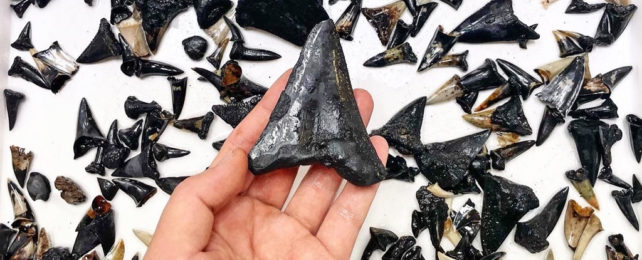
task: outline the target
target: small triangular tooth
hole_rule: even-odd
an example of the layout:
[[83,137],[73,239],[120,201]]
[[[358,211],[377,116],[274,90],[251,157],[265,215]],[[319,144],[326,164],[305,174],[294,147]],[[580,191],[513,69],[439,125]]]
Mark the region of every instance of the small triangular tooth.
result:
[[138,229],[134,229],[132,230],[136,237],[147,246],[149,246],[151,243],[152,238],[153,234],[149,233],[149,232]]
[[197,21],[201,29],[206,29],[210,27],[216,23],[220,19],[232,8],[233,2],[229,0],[194,0],[193,3],[197,18]]
[[27,63],[18,56],[16,56],[8,72],[8,76],[17,76],[23,78],[23,79],[33,83],[40,87],[47,89],[51,89],[50,85],[46,82],[42,75],[41,75],[39,70],[33,66]]
[[350,41],[354,39],[352,35],[361,14],[361,8],[362,0],[352,0],[348,6],[342,14],[337,20],[336,25],[336,29],[342,39],[348,40]]
[[568,171],[564,174],[578,192],[582,198],[584,198],[590,205],[599,210],[599,203],[589,178],[588,172],[583,168],[579,168],[581,169]]
[[115,183],[114,183],[108,179],[98,178],[97,179],[101,193],[104,197],[104,198],[108,200],[112,200],[116,194],[118,190],[118,188]]
[[159,175],[156,162],[152,151],[152,147],[146,146],[148,147],[143,147],[142,151],[137,155],[129,159],[119,168],[115,170],[112,174],[113,177],[140,178],[148,177],[146,178],[156,179]]
[[440,103],[444,102],[460,97],[464,95],[464,91],[462,87],[459,83],[460,83],[460,78],[458,75],[454,75],[445,83],[441,86],[432,94],[428,98],[425,105],[431,105]]
[[403,13],[406,9],[406,5],[403,1],[399,0],[387,5],[379,7],[373,8],[362,8],[361,11],[368,21],[375,29],[382,45],[386,46],[389,40],[398,21]]
[[429,2],[419,6],[419,10],[413,16],[411,35],[413,37],[417,36],[434,10],[435,10],[438,5],[438,3],[434,2]]
[[219,69],[221,64],[222,59],[228,44],[229,44],[230,38],[224,38],[226,39],[222,40],[220,44],[218,44],[215,50],[210,56],[206,57],[206,60],[213,66],[217,69]]
[[7,112],[9,130],[11,131],[13,128],[17,119],[18,111],[20,104],[25,100],[25,94],[9,89],[5,89],[3,92],[5,100]]
[[118,121],[114,120],[111,125],[107,135],[105,144],[103,147],[102,162],[105,167],[110,169],[114,169],[118,168],[123,165],[130,153],[130,149],[126,147],[119,141],[118,136]]
[[203,116],[186,119],[178,120],[173,121],[173,126],[179,129],[184,129],[198,134],[199,138],[203,140],[206,139],[210,128],[210,126],[214,119],[214,115],[212,112],[208,112]]
[[29,204],[23,194],[19,186],[9,179],[7,179],[7,186],[12,205],[14,215],[14,219],[24,219],[28,220],[35,221],[33,213]]
[[133,179],[123,178],[116,178],[112,180],[120,189],[133,199],[137,207],[143,206],[147,201],[149,199],[156,194],[157,190],[155,187],[146,184]]
[[192,3],[192,1],[166,1],[161,4],[155,1],[136,1],[137,3],[136,7],[140,12],[140,16],[142,19],[143,27],[149,47],[152,52],[156,52],[159,46],[160,42],[169,26],[175,17],[180,13],[186,10]]
[[126,146],[132,150],[137,150],[139,145],[139,141],[143,126],[143,119],[139,120],[130,127],[121,129],[118,132],[118,138],[122,144]]
[[591,4],[587,3],[583,0],[572,0],[570,4],[567,8],[565,12],[565,13],[570,14],[578,14],[589,13],[594,12],[606,6],[606,3],[601,3]]
[[262,95],[257,95],[246,99],[240,102],[228,104],[214,105],[212,107],[212,111],[224,121],[234,128],[236,128],[242,121],[262,99]]
[[593,38],[576,32],[560,30],[554,30],[553,32],[560,51],[560,57],[562,58],[583,53],[592,51],[595,41]]
[[101,18],[99,28],[96,34],[92,40],[89,44],[76,60],[77,62],[82,63],[94,63],[103,60],[107,58],[116,56],[120,56],[122,52],[122,48],[111,29],[110,23],[104,18]]
[[469,52],[468,50],[458,54],[450,54],[446,55],[437,62],[433,67],[437,68],[438,67],[456,67],[465,72],[468,70],[468,62],[467,60]]
[[574,58],[572,62],[561,73],[551,80],[552,81],[541,89],[543,90],[535,95],[548,107],[556,109],[562,117],[565,117],[574,104],[582,87],[585,75],[585,59],[580,56]]
[[434,35],[429,44],[422,58],[422,60],[418,68],[418,71],[423,71],[430,68],[440,61],[450,50],[457,41],[459,39],[455,36],[447,34],[443,32],[443,28],[440,24],[436,30]]
[[187,77],[179,79],[172,77],[167,78],[170,83],[171,90],[172,96],[172,103],[173,113],[176,119],[179,118],[183,108],[186,96],[187,88]]
[[172,195],[173,192],[178,185],[183,181],[189,177],[190,176],[183,176],[179,177],[170,177],[160,178],[156,180],[155,180],[158,187],[162,190],[169,195]]
[[385,125],[378,129],[372,131],[370,135],[378,135],[384,137],[388,142],[391,147],[393,147],[403,154],[414,154],[423,150],[423,146],[420,137],[427,97],[421,97],[408,104],[395,114]]
[[220,150],[223,146],[226,140],[227,139],[222,139],[224,140],[217,141],[212,143],[212,146],[215,150],[220,151]]
[[631,198],[632,194],[632,190],[623,190],[619,191],[612,191],[612,195],[616,202],[619,208],[626,218],[632,225],[638,232],[639,230],[639,222],[634,209],[632,205],[632,200]]
[[27,22],[27,23],[24,27],[20,33],[18,37],[10,46],[18,50],[25,51],[29,51],[29,50],[34,48],[31,38],[31,22]]
[[543,83],[538,80],[522,69],[516,65],[505,60],[501,59],[497,59],[496,61],[498,65],[502,70],[509,78],[514,77],[519,87],[519,93],[524,101],[526,100],[535,89],[543,85]]
[[524,141],[508,145],[508,146],[491,151],[490,154],[492,161],[492,168],[499,170],[505,170],[505,163],[525,152],[535,145],[535,141]]
[[79,108],[77,123],[76,136],[75,141],[73,146],[74,154],[74,160],[85,154],[91,149],[100,146],[104,144],[105,140],[104,136],[99,129],[94,119],[91,111],[87,102],[85,98],[82,98]]
[[417,58],[413,52],[412,48],[408,42],[404,43],[396,46],[383,52],[376,55],[366,61],[363,65],[367,67],[382,67],[396,64],[407,63],[413,64],[417,62]]
[[601,46],[607,46],[613,44],[620,36],[624,32],[637,9],[637,6],[633,4],[625,5],[607,4],[604,12],[598,26],[595,36],[595,44]]
[[544,114],[543,114],[538,131],[537,135],[536,144],[538,146],[542,145],[548,138],[551,134],[555,128],[555,127],[564,122],[564,120],[559,118],[559,113],[555,112],[555,110],[551,109],[547,106],[545,106]]
[[565,187],[554,195],[552,199],[547,204],[536,216],[529,220],[524,222],[518,222],[514,239],[516,243],[525,248],[530,252],[533,253],[541,252],[548,247],[549,243],[546,239],[552,232],[557,224],[565,205],[569,188]]
[[159,143],[155,143],[152,148],[152,152],[154,156],[154,158],[158,161],[164,161],[168,159],[177,158],[179,158],[190,154],[190,151],[166,146]]
[[14,11],[18,17],[18,18],[22,18],[23,15],[28,8],[33,4],[33,0],[23,0],[15,4],[11,4],[10,6]]

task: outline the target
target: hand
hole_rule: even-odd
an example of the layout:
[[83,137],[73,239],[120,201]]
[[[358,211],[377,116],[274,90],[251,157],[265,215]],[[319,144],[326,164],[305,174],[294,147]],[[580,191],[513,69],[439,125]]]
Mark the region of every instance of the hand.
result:
[[[145,259],[348,259],[360,229],[379,185],[360,187],[348,183],[335,201],[335,196],[342,180],[335,170],[319,165],[313,165],[302,181],[288,205],[283,208],[294,181],[298,167],[277,170],[264,175],[254,176],[248,170],[247,155],[265,127],[290,74],[286,71],[269,90],[258,105],[231,134],[207,171],[184,180],[175,190],[163,212]],[[364,90],[356,89],[354,93],[365,125],[369,121],[373,107],[371,96]],[[388,152],[388,145],[382,137],[373,137],[371,140],[381,160],[385,163]]]

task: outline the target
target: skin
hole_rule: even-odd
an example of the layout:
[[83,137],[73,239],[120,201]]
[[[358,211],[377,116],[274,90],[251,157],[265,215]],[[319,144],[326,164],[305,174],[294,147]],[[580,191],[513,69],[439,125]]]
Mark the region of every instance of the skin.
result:
[[[278,79],[255,108],[231,134],[207,171],[185,180],[176,188],[164,210],[144,259],[348,259],[365,218],[378,188],[378,184],[367,187],[360,187],[347,183],[337,196],[342,180],[335,170],[319,165],[312,165],[288,204],[284,206],[299,167],[277,170],[268,174],[255,176],[248,170],[247,154],[261,134],[277,101],[287,82],[290,70]],[[373,108],[373,100],[366,90],[356,89],[354,93],[364,124],[368,124]],[[386,163],[388,146],[384,139],[378,136],[370,138],[382,162]]]

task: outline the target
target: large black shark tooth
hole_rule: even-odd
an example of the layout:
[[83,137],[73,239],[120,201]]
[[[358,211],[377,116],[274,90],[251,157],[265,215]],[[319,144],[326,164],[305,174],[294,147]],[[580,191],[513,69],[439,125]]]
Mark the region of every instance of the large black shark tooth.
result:
[[146,184],[133,179],[123,178],[117,178],[112,180],[120,189],[133,199],[137,207],[143,206],[158,190],[154,187]]
[[635,115],[631,114],[626,117],[629,124],[630,134],[630,140],[631,146],[637,162],[640,162],[642,158],[642,119],[641,119]]
[[535,145],[535,141],[524,141],[516,143],[491,151],[490,155],[492,159],[492,168],[500,170],[504,170],[506,162],[507,162],[525,152],[533,146]]
[[368,260],[374,251],[377,250],[386,251],[387,247],[391,244],[397,241],[398,239],[397,235],[391,231],[384,229],[380,228],[370,227],[369,229],[371,238],[365,248],[361,258],[363,260]]
[[418,7],[419,9],[413,16],[413,20],[412,24],[411,35],[413,37],[417,36],[418,34],[421,30],[432,13],[438,5],[436,2],[428,2]]
[[[410,35],[410,33],[412,29],[412,25],[406,24],[403,20],[399,20],[391,37],[388,42],[387,47],[385,48],[390,49],[399,45],[405,42]],[[410,0],[408,1],[412,1],[414,0]]]
[[117,120],[114,120],[111,125],[106,138],[106,142],[103,148],[103,158],[102,162],[105,167],[110,169],[114,169],[118,168],[123,165],[130,153],[130,149],[124,146],[119,140],[117,136],[118,129],[118,125]]
[[23,102],[25,98],[24,94],[10,89],[5,89],[3,92],[5,100],[7,112],[9,130],[11,131],[15,124],[17,117],[18,113],[18,109],[21,103]]
[[565,12],[565,13],[570,14],[581,14],[594,12],[606,6],[606,3],[601,3],[591,4],[587,3],[583,0],[572,0],[570,4],[567,8]]
[[633,188],[632,189],[632,196],[631,198],[633,203],[637,203],[641,201],[642,201],[642,185],[638,179],[635,174],[632,177],[632,184]]
[[579,119],[571,122],[568,126],[568,130],[571,134],[575,142],[582,167],[588,172],[589,179],[592,185],[594,185],[597,177],[601,160],[601,153],[599,131],[599,127],[609,127],[606,123],[600,121],[594,120]]
[[418,68],[418,71],[423,71],[433,66],[437,63],[449,52],[452,47],[457,41],[457,37],[447,34],[443,33],[443,26],[438,26],[433,37],[426,50],[424,54],[421,62]]
[[552,199],[548,203],[541,211],[540,213],[531,219],[525,222],[518,222],[515,235],[515,242],[528,250],[529,252],[534,253],[540,252],[548,247],[549,243],[546,239],[550,235],[557,224],[566,203],[569,188],[565,187],[554,195]]
[[190,154],[190,151],[180,149],[166,146],[159,143],[155,143],[152,148],[152,152],[156,160],[161,162],[166,160],[169,159],[182,157]]
[[368,21],[374,28],[382,45],[386,46],[389,40],[398,21],[405,10],[406,6],[403,1],[399,0],[387,5],[379,7],[373,8],[362,8],[361,11]]
[[158,112],[153,112],[147,113],[142,131],[142,135],[141,139],[142,147],[144,148],[158,141],[158,140],[163,133],[169,123],[173,120],[174,116],[170,113],[166,111]]
[[140,13],[142,20],[142,26],[145,32],[150,49],[154,52],[156,51],[159,45],[160,41],[172,20],[180,13],[187,9],[192,3],[192,1],[186,0],[138,0],[136,6],[140,11]]
[[404,157],[400,156],[394,156],[389,154],[386,165],[386,170],[387,172],[386,179],[395,179],[410,182],[414,182],[414,177],[420,173],[418,168],[412,167],[408,167],[407,163]]
[[577,105],[583,104],[599,98],[604,99],[608,98],[617,85],[631,72],[632,68],[631,66],[625,66],[623,67],[617,68],[606,73],[597,75],[587,82],[585,82],[581,90],[576,102]]
[[[482,259],[482,253],[476,248],[472,244],[472,238],[467,236],[463,236],[459,242],[453,250],[446,252],[447,257],[450,259]],[[439,255],[444,253],[438,252],[438,256]],[[437,257],[441,260],[442,258]]]
[[460,84],[465,91],[474,92],[483,90],[492,89],[496,88],[507,83],[506,79],[498,72],[497,67],[494,61],[490,59],[486,59],[482,65],[476,69],[468,73],[461,77]]
[[592,51],[595,41],[592,37],[586,36],[576,32],[560,30],[554,30],[553,33],[555,37],[557,43],[560,50],[560,57],[562,58],[583,53]]
[[112,174],[113,177],[142,178],[147,177],[147,178],[156,179],[159,175],[156,162],[154,158],[154,155],[152,150],[153,148],[149,146],[144,146],[139,154],[127,160],[124,165],[114,171]]
[[[418,215],[420,219],[416,219],[413,212],[413,223],[424,222],[418,226],[422,226],[427,228],[430,234],[431,241],[436,250],[443,251],[440,245],[440,243],[444,230],[444,223],[448,217],[448,206],[445,201],[445,199],[436,196],[428,190],[426,186],[422,186],[416,193],[416,197],[421,211]],[[417,237],[421,231],[413,228],[413,234]]]
[[484,254],[488,254],[494,252],[499,248],[518,221],[529,211],[539,206],[539,201],[531,188],[523,185],[512,182],[502,177],[489,175],[481,176],[480,183],[484,192],[481,228],[481,241]]
[[23,15],[28,8],[33,4],[33,0],[22,0],[18,2],[18,3],[9,5],[11,6],[11,7],[19,18],[22,18]]
[[85,98],[82,98],[79,108],[75,141],[73,146],[74,154],[74,159],[78,158],[86,153],[91,149],[103,145],[105,141],[103,134],[100,131],[94,119],[91,111]]
[[138,149],[139,143],[139,139],[142,132],[143,124],[143,120],[141,119],[136,122],[135,124],[128,128],[123,128],[118,131],[118,138],[121,143],[132,150]]
[[349,5],[339,18],[336,23],[336,29],[338,33],[341,38],[349,41],[353,40],[353,33],[360,16],[361,10],[362,0],[351,0]]
[[34,221],[35,219],[33,213],[29,204],[23,194],[19,186],[12,181],[7,179],[7,186],[13,208],[14,215],[14,219],[18,219],[22,218]]
[[252,27],[267,31],[296,45],[301,46],[306,42],[306,39],[315,25],[329,18],[320,1],[314,0],[241,0],[237,2],[236,15],[236,22],[243,27]]
[[600,21],[597,30],[595,37],[595,44],[605,46],[612,44],[617,40],[627,27],[637,8],[637,6],[633,4],[627,5],[606,4],[606,8]]
[[559,113],[562,118],[566,116],[576,100],[582,87],[585,74],[585,58],[578,56],[558,75],[552,79],[550,83],[543,87],[541,92],[537,93],[536,96],[545,104]]
[[267,92],[267,88],[264,87],[253,82],[243,75],[242,69],[236,61],[229,60],[221,69],[222,76],[220,76],[208,70],[201,68],[193,68],[193,70],[203,77],[215,87],[219,92],[220,99],[227,103],[235,103],[256,95],[262,95]]
[[12,43],[11,42],[11,47],[12,47],[18,50],[25,51],[29,51],[29,50],[34,48],[31,38],[31,24],[32,23],[28,22],[27,23],[22,30],[19,35],[17,39]]
[[416,239],[412,236],[401,236],[398,240],[391,244],[388,249],[382,257],[382,260],[392,260],[401,259],[404,253],[414,246],[416,243]]
[[506,103],[494,109],[490,109],[469,115],[467,114],[463,115],[464,120],[478,127],[489,129],[496,131],[512,132],[523,136],[532,134],[532,130],[524,114],[522,104],[519,97],[514,96]]
[[128,6],[126,2],[126,0],[111,0],[111,4],[110,21],[111,24],[118,24],[123,21],[132,16],[133,13]]
[[194,0],[193,3],[195,11],[196,11],[197,21],[201,29],[207,29],[213,25],[218,21],[231,9],[233,5],[232,1],[228,0]]
[[474,13],[461,23],[454,31],[459,37],[459,42],[478,43],[516,41],[530,39],[534,40],[540,37],[532,28],[520,21],[513,11],[512,0],[492,0],[478,11]]
[[214,114],[211,112],[207,112],[205,115],[197,117],[187,119],[177,120],[173,122],[174,127],[187,130],[198,134],[199,138],[203,140],[206,139],[210,128],[210,126],[214,119]]
[[564,123],[564,119],[559,116],[559,113],[555,112],[555,109],[552,109],[546,106],[538,131],[537,135],[536,144],[538,146],[542,145],[548,138],[551,134],[557,125]]
[[156,180],[156,183],[158,187],[166,193],[170,195],[171,195],[177,186],[183,181],[189,177],[190,176],[182,176],[180,177],[172,177],[160,178]]
[[450,6],[456,10],[458,10],[461,5],[463,1],[464,0],[442,0],[440,1]]
[[622,190],[620,191],[612,191],[612,195],[621,211],[630,223],[632,224],[635,229],[639,231],[639,224],[638,219],[636,215],[635,210],[632,205],[632,200],[631,198],[632,194],[632,190]]
[[129,96],[126,100],[124,104],[124,109],[127,116],[132,119],[138,119],[141,115],[152,112],[160,112],[162,109],[160,105],[154,101],[150,102],[145,102],[140,100],[134,96]]
[[633,187],[625,181],[613,174],[613,171],[610,166],[605,166],[600,170],[600,174],[598,175],[598,179],[615,186],[618,187],[625,189],[630,189]]
[[238,60],[257,61],[266,61],[273,60],[281,58],[281,55],[274,52],[268,50],[251,48],[245,46],[243,42],[235,41],[230,52],[230,59]]
[[479,154],[490,135],[490,131],[484,131],[452,140],[444,142],[427,144],[422,152],[415,154],[415,159],[423,175],[432,183],[438,183],[442,188],[447,189],[453,187],[462,182],[467,174],[469,166],[475,157]]
[[371,58],[366,61],[363,65],[367,67],[382,67],[396,64],[407,63],[413,64],[417,62],[417,58],[414,53],[409,43],[406,42],[397,46],[378,54]]
[[569,112],[568,115],[574,118],[601,119],[607,119],[618,118],[618,108],[616,104],[608,97],[601,105],[594,107],[589,108],[579,109]]
[[187,77],[179,79],[172,77],[167,78],[170,83],[171,90],[172,96],[172,103],[173,113],[175,118],[179,118],[183,108],[185,100],[187,88]]
[[378,129],[372,131],[371,135],[378,135],[384,137],[392,148],[397,149],[400,153],[408,155],[414,154],[423,151],[423,146],[420,137],[427,97],[421,97],[408,104],[393,116],[385,125]]
[[463,95],[459,97],[456,97],[456,102],[459,104],[463,111],[469,114],[472,112],[472,108],[474,105],[478,97],[479,93],[478,91],[464,91]]
[[118,186],[110,180],[101,178],[97,178],[97,179],[101,193],[104,197],[106,199],[111,201],[114,197],[116,194],[118,190]]
[[450,211],[450,217],[452,221],[453,228],[463,237],[474,238],[477,234],[480,228],[481,222],[481,217],[479,213],[475,208],[475,205],[469,198],[466,203],[457,211]]
[[104,18],[100,19],[100,23],[98,31],[92,40],[89,44],[76,60],[77,62],[82,63],[94,63],[110,57],[118,56],[122,54],[122,48],[119,42],[114,35],[114,33],[112,32],[110,23]]
[[[123,73],[128,76],[132,76],[135,75],[140,78],[157,75],[164,76],[174,76],[183,73],[183,70],[166,63],[138,58],[123,36],[119,33],[119,41],[122,48],[122,63],[120,68]],[[166,1],[170,0],[163,0]]]
[[76,228],[77,235],[72,250],[72,254],[76,256],[80,256],[84,255],[91,250],[100,244],[104,252],[109,252],[109,250],[115,242],[115,233],[114,212],[112,209],[112,205],[101,196],[96,196],[93,200],[90,208],[81,220]]
[[608,126],[599,126],[598,128],[599,146],[601,154],[603,166],[607,167],[611,165],[612,161],[611,149],[614,144],[621,140],[623,136],[623,133],[616,124]]
[[103,163],[103,150],[104,150],[103,146],[98,146],[96,152],[94,159],[90,164],[85,167],[85,170],[87,173],[96,174],[103,176],[105,175],[105,167]]
[[182,43],[185,52],[191,60],[201,60],[207,50],[208,46],[208,42],[203,37],[199,36],[192,36],[183,40]]
[[241,122],[251,111],[259,102],[262,98],[262,95],[257,95],[246,99],[240,102],[228,104],[214,105],[212,107],[212,111],[224,121],[234,128],[236,128]]
[[20,77],[41,87],[47,89],[51,89],[50,85],[48,84],[38,70],[38,69],[27,63],[18,56],[16,56],[8,72],[8,76],[16,76]]
[[285,89],[278,102],[266,128],[249,154],[250,169],[255,174],[263,174],[275,169],[303,164],[320,163],[335,168],[340,175],[355,185],[366,186],[382,181],[386,174],[385,168],[379,159],[369,139],[355,101],[344,56],[334,24],[331,20],[325,20],[313,29],[296,65]]
[[520,96],[525,100],[529,97],[533,90],[543,85],[543,83],[539,81],[532,76],[528,73],[516,65],[505,60],[501,59],[496,59],[497,64],[506,75],[510,78],[512,77],[516,79],[515,83],[518,83]]
[[33,201],[39,200],[48,201],[51,190],[50,182],[47,177],[37,172],[31,172],[28,179],[27,184],[27,190],[29,195]]

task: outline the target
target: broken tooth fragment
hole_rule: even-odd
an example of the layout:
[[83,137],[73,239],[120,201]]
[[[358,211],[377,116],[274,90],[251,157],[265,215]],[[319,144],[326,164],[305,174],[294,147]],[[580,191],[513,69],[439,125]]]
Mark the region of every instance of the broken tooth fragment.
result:
[[585,227],[580,237],[578,242],[577,247],[573,256],[573,260],[581,260],[585,250],[592,239],[595,235],[603,230],[602,224],[599,218],[595,214],[591,214]]
[[590,205],[599,210],[599,204],[590,181],[587,172],[584,168],[580,168],[582,169],[567,171],[565,174],[568,179],[579,193],[581,197],[585,199]]

